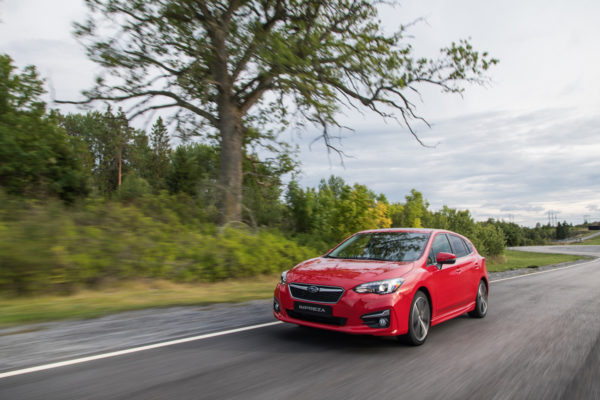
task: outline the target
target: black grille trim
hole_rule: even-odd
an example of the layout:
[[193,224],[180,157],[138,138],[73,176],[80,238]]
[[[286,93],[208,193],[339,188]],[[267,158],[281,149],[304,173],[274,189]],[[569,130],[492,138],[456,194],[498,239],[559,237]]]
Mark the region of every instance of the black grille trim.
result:
[[336,317],[327,317],[310,315],[299,313],[289,309],[287,309],[287,314],[292,318],[310,322],[339,326],[344,326],[348,320],[346,318]]
[[[296,299],[323,303],[334,304],[338,302],[344,293],[344,289],[340,287],[336,287],[320,285],[315,285],[295,283],[290,283],[289,285],[291,296]],[[319,290],[315,293],[311,293],[308,289],[313,286],[317,287]]]

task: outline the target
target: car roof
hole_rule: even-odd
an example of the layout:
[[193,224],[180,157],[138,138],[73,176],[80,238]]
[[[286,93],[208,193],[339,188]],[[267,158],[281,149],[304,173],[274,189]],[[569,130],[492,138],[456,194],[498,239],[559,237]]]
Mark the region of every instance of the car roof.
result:
[[424,233],[432,234],[435,233],[448,233],[452,234],[457,235],[471,242],[467,237],[456,232],[443,229],[418,228],[404,228],[387,228],[377,229],[363,230],[356,233],[383,233],[390,232],[388,233],[399,232]]
[[449,232],[449,231],[437,229],[419,228],[384,228],[380,229],[376,229],[364,230],[357,233],[374,233],[391,232],[389,233],[396,232],[409,232],[422,233],[445,232]]

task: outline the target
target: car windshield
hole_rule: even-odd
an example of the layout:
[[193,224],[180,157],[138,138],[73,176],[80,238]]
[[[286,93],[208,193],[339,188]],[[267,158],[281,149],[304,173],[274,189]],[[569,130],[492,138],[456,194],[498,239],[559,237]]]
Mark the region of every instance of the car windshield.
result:
[[376,233],[361,233],[353,236],[326,255],[329,258],[355,259],[368,260],[393,261],[414,261],[420,258],[431,234],[426,233],[408,232],[378,232]]

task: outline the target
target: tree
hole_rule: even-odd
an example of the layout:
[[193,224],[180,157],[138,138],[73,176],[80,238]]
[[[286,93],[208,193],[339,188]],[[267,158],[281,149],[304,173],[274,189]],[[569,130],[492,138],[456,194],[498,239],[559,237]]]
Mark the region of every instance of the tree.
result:
[[134,136],[134,130],[130,127],[127,119],[121,109],[116,116],[112,114],[110,108],[109,108],[105,114],[105,118],[109,125],[109,131],[111,135],[109,137],[109,146],[114,150],[113,159],[117,167],[117,189],[122,185],[124,151],[126,152]]
[[0,55],[0,184],[8,193],[30,196],[41,197],[50,195],[59,197],[68,202],[88,193],[88,175],[83,165],[86,154],[85,145],[78,139],[69,137],[59,125],[56,113],[47,113],[45,103],[39,99],[44,92],[43,85],[34,66],[26,67],[19,73],[8,55]]
[[317,192],[310,187],[303,191],[294,180],[288,186],[286,201],[295,233],[308,234],[313,238],[308,243],[316,244],[326,250],[346,237],[360,230],[382,228],[389,228],[392,223],[387,201],[383,195],[378,196],[364,185],[355,184],[351,186],[346,184],[341,177],[332,176],[327,181],[322,179]]
[[253,129],[247,129],[244,139],[242,172],[243,170],[243,222],[250,222],[253,226],[260,225],[278,226],[283,222],[285,210],[280,200],[283,190],[283,176],[287,174],[295,174],[300,164],[296,161],[294,149],[286,143],[278,142],[272,132],[268,131],[264,132]]
[[161,117],[159,117],[153,127],[150,135],[151,151],[147,174],[149,180],[154,187],[160,189],[165,187],[165,179],[169,165],[169,157],[171,150],[169,143],[169,136],[167,130]]
[[166,185],[171,193],[178,193],[182,192],[198,198],[204,207],[216,206],[215,192],[218,160],[219,156],[218,147],[200,143],[195,144],[179,145],[170,155],[170,162],[166,176]]
[[431,216],[431,220],[427,225],[428,227],[451,230],[466,236],[470,236],[474,234],[475,228],[475,222],[472,217],[469,210],[457,210],[444,205],[441,210],[434,212]]
[[288,185],[285,200],[290,214],[291,230],[295,233],[307,233],[311,231],[313,222],[313,216],[315,212],[317,201],[317,196],[315,190],[311,188],[304,190],[301,188],[297,181],[293,180]]
[[563,221],[563,223],[558,222],[557,226],[556,227],[556,239],[560,240],[568,238],[569,236],[571,225],[570,225],[565,221]]
[[527,243],[526,238],[526,233],[528,228],[520,226],[513,222],[508,222],[501,220],[496,221],[496,220],[490,218],[485,224],[489,224],[494,225],[502,231],[505,237],[506,241],[506,245],[511,247],[522,246],[536,243]]
[[193,196],[196,195],[200,178],[198,170],[199,166],[197,159],[198,147],[193,144],[188,146],[178,146],[172,154],[170,166],[167,175],[167,185],[171,193],[176,193],[183,192]]
[[[147,135],[145,131],[134,129],[126,148],[126,156],[125,164],[127,168],[127,172],[123,180],[124,183],[128,175],[134,175],[145,180],[148,184],[152,183],[152,186],[160,190],[162,181],[157,184],[155,179],[156,169],[154,163],[154,159],[153,150],[150,146],[151,138]],[[168,168],[168,160],[163,173],[166,173],[166,168]]]
[[279,225],[282,221],[284,210],[282,206],[281,199],[283,191],[283,184],[282,179],[283,175],[292,172],[298,165],[284,153],[272,159],[260,160],[258,154],[254,153],[249,154],[245,152],[245,157],[243,165],[243,216],[244,221],[248,221],[254,225],[262,225],[275,226]]
[[423,197],[422,193],[412,188],[410,194],[405,196],[406,204],[394,203],[389,206],[389,216],[391,219],[393,227],[415,227],[419,228],[428,225],[431,214],[429,210],[428,211],[429,204]]
[[503,231],[495,225],[482,223],[477,223],[471,236],[469,237],[480,253],[485,256],[496,256],[500,255],[504,252],[506,245],[505,237]]
[[362,0],[86,0],[91,12],[88,22],[76,25],[76,34],[86,45],[90,58],[105,68],[112,76],[108,79],[99,78],[95,87],[84,93],[88,102],[99,100],[122,101],[132,105],[130,117],[162,109],[176,108],[179,121],[190,121],[213,128],[208,134],[218,138],[220,145],[219,179],[221,222],[240,220],[242,212],[242,170],[244,137],[250,127],[261,128],[270,123],[284,124],[291,111],[322,128],[322,136],[328,149],[333,148],[329,131],[330,127],[341,127],[339,112],[344,106],[369,109],[383,117],[391,117],[404,122],[415,137],[410,121],[421,120],[410,97],[424,84],[436,85],[446,92],[460,92],[462,82],[482,82],[484,70],[497,61],[477,51],[464,39],[441,50],[439,57],[431,59],[416,58],[402,26],[396,34],[386,34],[378,16],[378,8],[384,2]]
[[[92,157],[91,165],[95,188],[104,194],[109,194],[116,190],[121,184],[123,176],[130,163],[136,156],[134,151],[137,137],[139,133],[129,126],[129,122],[121,110],[115,114],[109,106],[104,113],[96,111],[85,114],[70,114],[61,118],[61,124],[70,136],[82,139],[87,145]],[[138,140],[138,145],[144,142]]]

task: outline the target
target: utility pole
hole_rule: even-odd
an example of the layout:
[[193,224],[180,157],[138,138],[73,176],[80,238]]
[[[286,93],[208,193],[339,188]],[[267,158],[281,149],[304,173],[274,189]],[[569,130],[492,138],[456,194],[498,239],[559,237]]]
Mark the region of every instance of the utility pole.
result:
[[554,211],[548,211],[548,224],[552,226],[556,226],[557,225],[558,217],[558,213],[557,213]]

